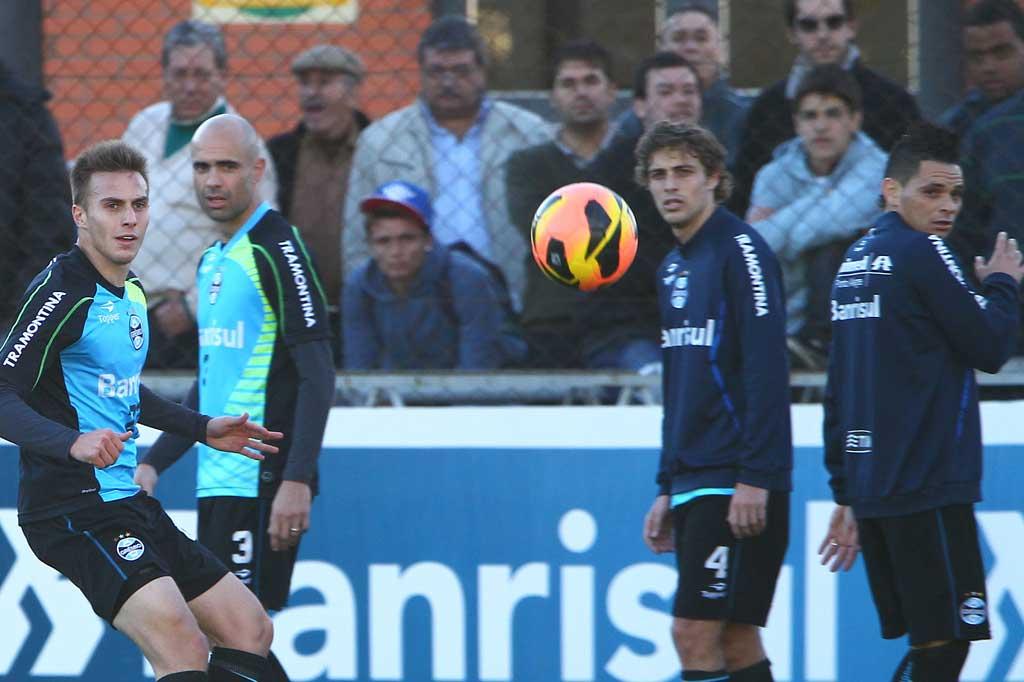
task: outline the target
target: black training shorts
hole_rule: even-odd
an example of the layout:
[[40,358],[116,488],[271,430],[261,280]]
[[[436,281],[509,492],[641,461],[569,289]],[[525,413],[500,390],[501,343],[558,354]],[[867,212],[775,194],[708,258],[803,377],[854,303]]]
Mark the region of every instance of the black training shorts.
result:
[[883,637],[891,639],[909,633],[911,645],[948,640],[977,640],[990,638],[984,568],[981,557],[973,505],[949,506],[903,516],[862,519],[858,521],[860,542],[871,589],[880,620]]
[[766,528],[759,536],[739,540],[735,538],[727,522],[731,495],[702,495],[672,509],[678,572],[678,587],[672,614],[679,618],[724,621],[765,626],[788,543],[789,517],[789,493],[772,491],[769,495]]
[[181,532],[156,500],[142,492],[128,498],[94,505],[68,514],[27,523],[22,528],[29,545],[39,559],[69,579],[83,592],[96,614],[111,624],[122,606],[133,593],[154,579],[170,575],[188,602],[207,591],[227,574],[227,569],[211,552]]
[[200,542],[211,550],[257,596],[267,611],[281,610],[287,605],[292,575],[298,551],[298,544],[287,550],[271,551],[268,533],[271,503],[269,499],[219,496],[200,498],[198,506],[198,537]]

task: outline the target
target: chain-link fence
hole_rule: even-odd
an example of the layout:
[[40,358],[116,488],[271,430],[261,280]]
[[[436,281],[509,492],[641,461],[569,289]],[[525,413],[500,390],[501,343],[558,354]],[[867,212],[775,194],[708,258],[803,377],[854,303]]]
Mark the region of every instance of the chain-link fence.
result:
[[[276,0],[49,1],[42,3],[43,71],[53,125],[32,86],[6,86],[15,105],[0,126],[8,155],[0,214],[20,217],[4,234],[5,320],[31,276],[73,240],[63,164],[98,139],[121,137],[143,150],[150,162],[151,224],[134,268],[147,288],[152,324],[149,370],[194,370],[198,356],[196,266],[208,244],[229,237],[196,203],[188,143],[199,122],[219,112],[236,111],[254,124],[269,162],[258,190],[300,230],[316,264],[331,313],[338,369],[412,374],[348,387],[370,401],[422,387],[423,372],[590,370],[565,380],[538,373],[494,391],[486,373],[459,386],[439,382],[430,399],[609,399],[604,384],[628,385],[620,400],[656,400],[661,339],[654,271],[674,242],[648,192],[633,181],[633,149],[644,128],[660,117],[705,124],[724,143],[737,187],[727,205],[762,232],[783,261],[788,297],[791,360],[796,370],[821,371],[828,343],[829,289],[844,248],[880,214],[876,198],[887,151],[908,126],[960,98],[960,11],[974,3],[854,3],[837,0],[619,3],[613,0],[574,1]],[[638,217],[641,251],[624,280],[596,294],[581,294],[548,281],[532,261],[528,236],[535,207],[555,188],[575,181],[598,181],[622,194]],[[985,135],[970,138],[971,237],[960,246],[965,257],[986,249],[991,224],[1014,224],[1010,146],[1021,127],[1012,107]],[[980,87],[946,120],[966,131],[984,108],[1024,85],[1010,68],[991,76],[1010,56],[985,45],[968,62]],[[456,24],[424,34],[438,15],[467,15],[476,27],[468,35]],[[658,49],[684,57],[691,65],[644,60]],[[945,55],[946,70],[920,59],[927,50]],[[393,212],[362,204],[374,194]],[[1006,39],[1014,50],[1024,45],[1012,29]],[[928,102],[923,114],[907,84]],[[832,69],[812,69],[817,62],[839,64]],[[636,67],[648,68],[634,84]]]

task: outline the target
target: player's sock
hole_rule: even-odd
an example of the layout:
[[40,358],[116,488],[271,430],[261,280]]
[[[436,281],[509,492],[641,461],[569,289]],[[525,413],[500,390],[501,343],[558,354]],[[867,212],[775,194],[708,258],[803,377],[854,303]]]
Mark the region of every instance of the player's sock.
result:
[[282,665],[273,652],[269,652],[267,659],[267,665],[260,682],[291,682],[287,674]]
[[892,678],[891,682],[910,682],[911,680],[913,661],[911,654],[913,650],[912,650],[906,654],[898,666]]
[[159,682],[206,682],[210,679],[205,671],[182,671],[163,676],[156,681]]
[[267,667],[267,657],[239,650],[222,647],[215,647],[211,655],[209,669],[209,682],[261,682],[264,672]]
[[728,673],[730,682],[775,682],[770,669],[771,664],[767,658],[749,667]]
[[910,680],[914,682],[957,682],[968,653],[969,641],[957,640],[936,647],[913,649],[910,654],[912,661]]
[[712,671],[706,671],[690,670],[682,673],[682,680],[687,681],[722,682],[728,682],[730,678],[726,670]]

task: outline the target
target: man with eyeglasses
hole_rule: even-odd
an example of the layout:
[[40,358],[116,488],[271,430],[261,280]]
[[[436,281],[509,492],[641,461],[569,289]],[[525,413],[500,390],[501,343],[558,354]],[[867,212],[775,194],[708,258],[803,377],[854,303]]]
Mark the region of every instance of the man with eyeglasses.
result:
[[[146,242],[136,258],[134,268],[146,280],[151,326],[148,368],[195,368],[198,354],[196,321],[195,265],[209,245],[219,239],[218,226],[200,210],[192,186],[192,169],[188,145],[200,124],[216,115],[235,112],[224,96],[228,56],[223,36],[218,26],[195,20],[185,20],[173,26],[164,38],[161,54],[164,93],[167,99],[147,107],[133,117],[122,138],[146,156],[151,184],[160,189],[150,197],[151,225]],[[272,203],[276,201],[276,173],[269,163],[259,186],[259,196]],[[261,152],[265,158],[269,157],[260,139]]]
[[837,64],[850,72],[858,82],[863,95],[863,131],[885,150],[889,150],[899,137],[920,115],[914,99],[905,89],[865,66],[854,42],[857,28],[853,0],[785,0],[784,10],[790,41],[800,50],[788,77],[762,91],[751,107],[741,139],[735,166],[736,189],[730,206],[739,216],[746,213],[755,176],[758,170],[770,160],[776,147],[795,136],[792,115],[792,100],[805,74],[816,65]]
[[[436,219],[432,237],[443,245],[463,241],[484,257],[501,268],[516,306],[522,299],[528,243],[513,225],[507,209],[505,170],[506,161],[513,152],[551,139],[553,128],[540,117],[514,105],[494,100],[486,94],[486,58],[484,44],[477,30],[464,17],[448,16],[433,22],[422,35],[417,49],[421,80],[420,98],[412,104],[392,113],[366,128],[357,143],[345,201],[345,225],[361,225],[360,200],[388,181],[400,179],[424,189],[432,198],[432,210]],[[342,233],[342,260],[345,279],[369,258],[366,234],[350,228]]]

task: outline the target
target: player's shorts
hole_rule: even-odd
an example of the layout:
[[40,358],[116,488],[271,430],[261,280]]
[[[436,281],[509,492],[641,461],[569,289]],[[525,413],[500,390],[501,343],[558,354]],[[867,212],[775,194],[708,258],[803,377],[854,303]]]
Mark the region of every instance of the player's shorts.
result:
[[731,495],[709,495],[698,497],[672,509],[679,583],[672,613],[678,618],[723,621],[764,626],[773,600],[776,583],[788,545],[789,521],[789,493],[773,491],[769,494],[766,529],[754,538],[736,539],[727,522]]
[[227,569],[211,552],[181,532],[167,515],[158,501],[143,493],[128,498],[94,505],[68,514],[23,524],[22,528],[29,545],[39,559],[66,577],[82,591],[97,615],[111,624],[127,599],[149,582],[164,576],[171,576],[187,602],[207,591],[227,574]]
[[972,505],[954,505],[903,516],[862,519],[858,521],[860,543],[871,589],[880,620],[883,638],[891,639],[909,633],[911,645],[948,640],[977,640],[990,638],[984,570]]
[[198,511],[198,540],[207,547],[259,598],[265,609],[272,611],[282,610],[287,604],[292,574],[298,551],[298,545],[283,551],[271,551],[268,532],[272,499],[217,496],[199,498]]

